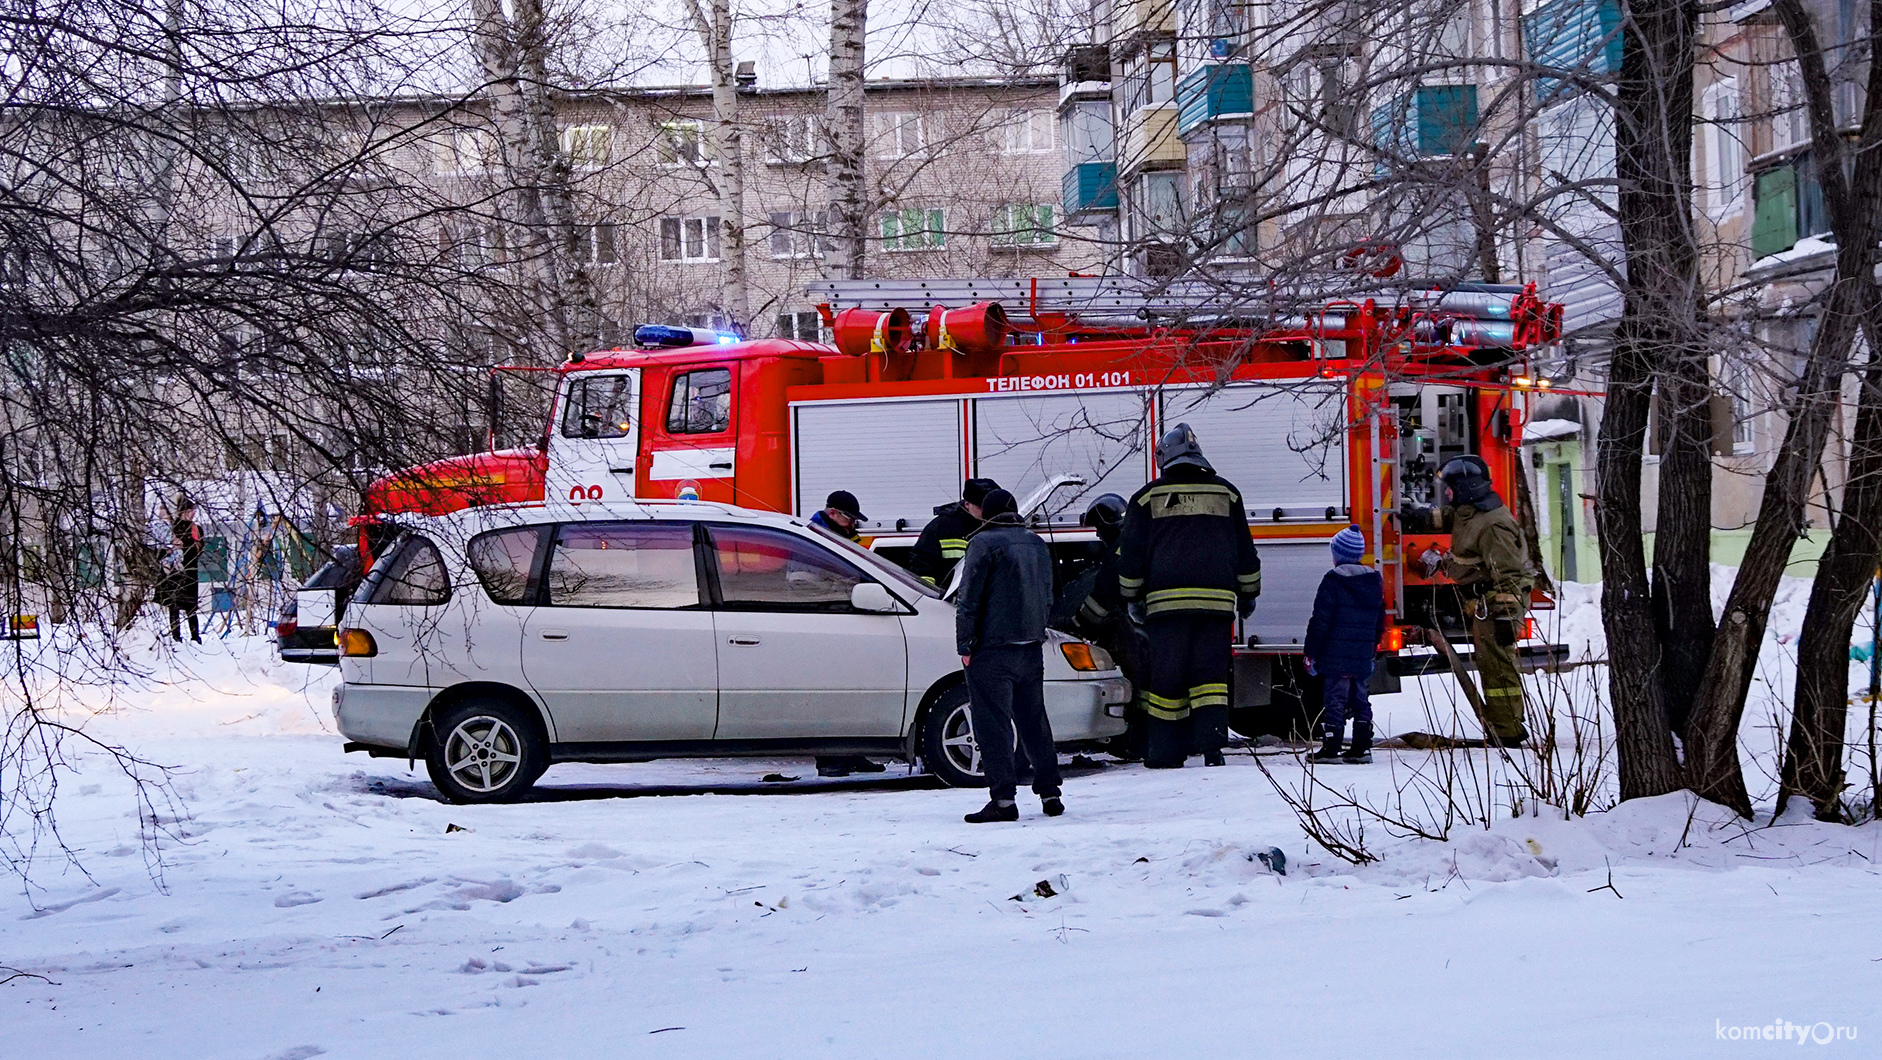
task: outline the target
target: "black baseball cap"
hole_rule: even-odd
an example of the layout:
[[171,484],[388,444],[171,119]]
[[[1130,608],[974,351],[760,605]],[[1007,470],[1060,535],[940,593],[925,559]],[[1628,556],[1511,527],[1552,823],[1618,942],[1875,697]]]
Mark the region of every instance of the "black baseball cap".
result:
[[848,515],[855,520],[862,521],[867,519],[860,510],[859,503],[854,494],[845,490],[838,490],[833,492],[828,496],[825,508],[833,509]]

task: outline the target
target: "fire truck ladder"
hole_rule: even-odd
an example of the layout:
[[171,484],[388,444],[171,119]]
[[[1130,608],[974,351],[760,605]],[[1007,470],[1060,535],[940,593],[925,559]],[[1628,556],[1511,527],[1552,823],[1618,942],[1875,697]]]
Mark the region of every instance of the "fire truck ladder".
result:
[[1158,322],[1209,323],[1257,320],[1283,326],[1342,326],[1346,317],[1341,313],[1317,314],[1313,320],[1292,311],[1299,301],[1245,285],[1194,280],[1154,281],[1125,276],[1099,277],[1071,276],[1051,278],[994,278],[822,280],[809,283],[805,292],[812,302],[828,305],[833,312],[854,307],[883,313],[897,307],[915,311],[932,305],[959,307],[985,301],[1000,302],[1012,324],[1022,330],[1053,330],[1075,320],[1086,325],[1109,325],[1141,328]]
[[900,307],[914,312],[929,306],[961,307],[983,301],[999,302],[1019,330],[1055,330],[1076,321],[1084,325],[1140,328],[1161,323],[1213,325],[1256,322],[1289,329],[1339,329],[1369,300],[1385,311],[1400,310],[1424,317],[1459,322],[1473,345],[1500,345],[1515,338],[1512,320],[1536,299],[1532,288],[1518,285],[1406,283],[1364,292],[1346,293],[1197,279],[1157,280],[1127,276],[1069,276],[1040,278],[978,278],[819,280],[806,285],[808,299],[838,312],[853,307],[882,313]]

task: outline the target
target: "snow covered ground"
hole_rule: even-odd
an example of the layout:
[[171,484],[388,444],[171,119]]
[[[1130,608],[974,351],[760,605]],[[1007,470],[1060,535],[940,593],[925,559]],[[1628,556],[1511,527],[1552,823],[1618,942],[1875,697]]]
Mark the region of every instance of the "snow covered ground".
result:
[[[171,656],[153,647],[136,656],[147,668],[89,728],[176,770],[159,875],[152,879],[127,784],[98,756],[62,782],[61,823],[78,861],[39,860],[32,889],[0,899],[0,965],[32,974],[0,984],[0,1055],[79,1057],[656,1057],[1715,1056],[1767,1053],[1800,1026],[1843,1055],[1873,1055],[1882,967],[1882,830],[1762,819],[1754,827],[1675,795],[1571,822],[1537,816],[1455,828],[1446,844],[1367,833],[1378,863],[1355,869],[1310,845],[1251,754],[1232,755],[1227,769],[1152,773],[1118,764],[1069,776],[1066,817],[1046,820],[1026,795],[1020,825],[970,827],[959,819],[981,799],[892,771],[867,783],[763,785],[770,771],[815,777],[808,762],[736,760],[552,768],[537,802],[505,807],[445,806],[403,762],[343,755],[325,712],[331,670],[273,664],[264,641],[234,639]],[[1323,768],[1322,778],[1380,800],[1425,754],[1399,751],[1368,767]],[[1386,732],[1426,727],[1426,711],[1453,700],[1446,682],[1430,679],[1380,703]],[[1599,655],[1599,626],[1586,590],[1572,590],[1557,634]],[[1773,682],[1803,598],[1790,585],[1765,650]],[[1301,780],[1299,760],[1282,753],[1259,759],[1284,784]],[[1273,875],[1256,856],[1275,845],[1287,853],[1288,875]],[[73,670],[73,703],[103,701]],[[1753,712],[1789,694],[1774,684]]]

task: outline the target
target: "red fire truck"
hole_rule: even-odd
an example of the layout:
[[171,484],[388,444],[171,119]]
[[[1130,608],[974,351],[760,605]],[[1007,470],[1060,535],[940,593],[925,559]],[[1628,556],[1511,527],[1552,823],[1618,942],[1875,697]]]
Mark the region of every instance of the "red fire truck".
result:
[[[936,506],[956,498],[964,477],[993,477],[1017,496],[1041,498],[1030,518],[1068,564],[1096,548],[1078,520],[1091,500],[1108,491],[1127,496],[1154,475],[1153,439],[1177,421],[1191,424],[1213,465],[1242,491],[1265,572],[1260,605],[1238,636],[1235,694],[1239,729],[1281,730],[1312,706],[1299,664],[1300,643],[1332,535],[1354,522],[1371,543],[1364,561],[1384,571],[1393,624],[1381,647],[1394,656],[1378,675],[1378,691],[1396,689],[1397,677],[1446,665],[1406,632],[1433,629],[1464,640],[1456,593],[1415,559],[1448,544],[1446,535],[1400,533],[1399,505],[1440,503],[1434,473],[1450,457],[1472,452],[1486,459],[1499,493],[1518,510],[1519,448],[1527,396],[1548,385],[1528,372],[1529,357],[1558,338],[1562,307],[1539,300],[1532,285],[1412,289],[1315,305],[1310,312],[1226,307],[1222,289],[1194,282],[1152,286],[1126,278],[1069,277],[1046,280],[829,281],[812,285],[835,341],[744,340],[694,329],[647,326],[636,333],[640,348],[592,352],[559,366],[550,421],[537,446],[458,457],[402,471],[373,484],[364,500],[368,519],[401,512],[440,513],[479,504],[529,502],[576,506],[611,500],[693,498],[810,516],[836,488],[854,492],[869,519],[861,529],[869,546],[893,555],[907,551]],[[1522,653],[1531,666],[1559,656],[1560,648],[1527,640]]]

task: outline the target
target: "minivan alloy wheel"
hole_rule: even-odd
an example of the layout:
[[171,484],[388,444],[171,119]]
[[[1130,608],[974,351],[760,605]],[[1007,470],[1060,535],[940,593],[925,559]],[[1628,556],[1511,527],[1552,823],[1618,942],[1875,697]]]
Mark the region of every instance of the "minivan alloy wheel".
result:
[[973,730],[970,705],[963,701],[947,713],[942,725],[942,746],[950,764],[956,769],[971,776],[982,776],[981,753]]
[[462,720],[452,729],[444,745],[444,766],[455,781],[472,792],[489,792],[497,790],[510,781],[522,763],[522,744],[515,730],[501,718],[480,714]]

